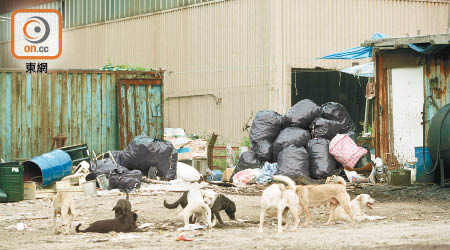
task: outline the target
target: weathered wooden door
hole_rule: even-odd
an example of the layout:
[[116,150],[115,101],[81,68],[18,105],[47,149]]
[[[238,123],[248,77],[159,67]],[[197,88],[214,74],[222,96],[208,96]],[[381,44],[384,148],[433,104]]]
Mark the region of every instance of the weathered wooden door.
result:
[[118,99],[119,107],[118,111],[119,115],[119,145],[122,150],[135,136],[143,134],[150,136],[154,138],[162,139],[163,135],[162,98],[162,79],[119,79],[118,94]]

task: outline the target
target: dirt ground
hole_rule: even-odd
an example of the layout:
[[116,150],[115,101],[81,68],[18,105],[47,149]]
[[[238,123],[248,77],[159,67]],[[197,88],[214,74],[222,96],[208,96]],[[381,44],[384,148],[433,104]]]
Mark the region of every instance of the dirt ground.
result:
[[[354,228],[346,224],[322,225],[327,221],[328,212],[325,207],[312,210],[312,219],[309,227],[299,227],[296,232],[276,233],[276,225],[265,223],[265,231],[261,234],[256,233],[259,217],[259,198],[264,186],[252,186],[243,189],[212,186],[236,202],[238,221],[230,221],[224,212],[221,213],[225,223],[210,230],[192,231],[184,232],[185,236],[194,240],[190,242],[174,240],[181,233],[176,230],[184,225],[177,209],[170,210],[162,207],[163,199],[173,201],[180,196],[180,192],[140,191],[130,195],[133,210],[137,210],[139,216],[137,224],[152,223],[143,233],[111,233],[107,234],[87,233],[64,235],[55,235],[52,230],[51,205],[50,199],[42,199],[0,204],[0,249],[137,249],[182,249],[186,248],[205,249],[414,249],[450,249],[450,190],[431,185],[421,185],[405,188],[391,187],[378,184],[373,186],[350,187],[349,192],[352,198],[361,193],[367,193],[376,199],[375,209],[368,211],[370,215],[387,216],[385,220],[358,223]],[[91,197],[75,196],[76,206],[81,213],[74,223],[75,225],[81,222],[89,224],[96,220],[113,218],[112,208],[118,199],[124,196],[120,194],[108,194]],[[18,231],[16,227],[17,223],[25,223],[28,227],[23,231]]]

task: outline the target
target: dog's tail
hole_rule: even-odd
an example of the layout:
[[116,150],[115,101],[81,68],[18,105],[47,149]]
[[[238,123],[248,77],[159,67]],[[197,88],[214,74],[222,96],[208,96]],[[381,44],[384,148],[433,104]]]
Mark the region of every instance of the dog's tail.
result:
[[127,189],[125,189],[126,195],[126,200],[129,200],[129,195]]
[[290,178],[286,176],[280,175],[275,175],[271,178],[276,181],[282,182],[288,185],[288,188],[294,191],[296,190],[296,183]]
[[85,230],[81,230],[78,228],[82,225],[80,224],[78,224],[75,229],[76,229],[76,231],[77,233],[82,232],[87,232]]
[[177,201],[172,204],[166,202],[168,201],[164,200],[163,204],[165,205],[163,206],[169,209],[174,209],[178,207],[179,206],[183,199],[183,197],[180,197]]

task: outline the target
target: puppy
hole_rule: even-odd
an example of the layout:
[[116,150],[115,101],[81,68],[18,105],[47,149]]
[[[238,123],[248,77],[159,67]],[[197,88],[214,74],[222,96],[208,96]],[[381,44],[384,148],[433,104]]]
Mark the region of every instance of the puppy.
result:
[[61,223],[59,224],[67,224],[64,234],[68,234],[70,231],[73,219],[79,214],[75,211],[74,204],[72,197],[69,193],[58,193],[53,197],[52,201],[53,209],[53,218],[54,230],[55,234],[59,232],[56,222],[58,213],[61,217],[60,221]]
[[137,214],[133,212],[125,212],[125,213],[114,219],[100,220],[93,223],[87,228],[85,230],[81,230],[78,228],[82,225],[80,224],[76,226],[76,232],[88,232],[107,233],[112,231],[119,232],[138,232],[142,231],[136,228]]
[[[352,212],[350,208],[350,197],[346,190],[346,183],[344,179],[339,176],[335,176],[331,181],[332,183],[323,184],[319,185],[297,185],[296,192],[299,199],[299,202],[305,214],[305,221],[304,226],[307,226],[310,220],[309,208],[315,207],[319,207],[322,205],[330,205],[330,216],[329,220],[330,222],[331,215],[334,211],[338,205],[341,205],[352,221],[351,225],[353,226],[355,224],[355,220]],[[327,223],[324,225],[328,225],[328,221]]]
[[115,217],[116,219],[120,217],[123,214],[129,212],[131,212],[131,204],[129,201],[129,197],[128,192],[129,191],[125,190],[126,194],[126,199],[119,199],[115,207],[111,210],[115,212]]
[[[235,220],[235,216],[236,208],[235,203],[220,193],[215,199],[213,204],[211,207],[211,221],[213,221],[215,216],[221,225],[223,222],[220,216],[220,211],[224,209],[226,213],[231,220]],[[175,202],[171,204],[164,200],[163,206],[170,209],[177,208],[180,204],[184,208],[188,205],[187,196],[189,191],[185,191],[179,199]],[[215,192],[213,194],[208,191],[209,195],[205,192],[206,196],[208,201],[204,201],[210,204]],[[190,216],[189,223],[195,223],[195,218]]]
[[211,190],[207,192],[203,192],[199,189],[191,189],[187,194],[187,204],[183,211],[180,214],[184,219],[185,226],[189,225],[189,217],[194,216],[200,220],[200,222],[204,222],[209,228],[213,227],[211,220],[211,211],[210,206],[212,206],[215,199],[214,194],[215,192]]
[[[376,201],[367,194],[360,194],[353,199],[350,203],[350,207],[353,214],[355,218],[355,220],[359,222],[365,220],[375,220],[384,219],[387,217],[381,216],[369,216],[364,213],[364,208],[373,209],[373,204]],[[350,221],[350,218],[344,210],[342,206],[339,205],[331,214],[330,219],[327,223],[339,221]]]
[[[299,199],[295,192],[296,190],[296,186],[294,181],[288,177],[280,175],[274,175],[273,180],[284,182],[288,185],[287,187],[283,184],[273,184],[264,190],[261,199],[260,221],[259,226],[258,233],[263,233],[263,228],[264,220],[266,213],[270,214],[270,210],[276,210],[277,217],[278,221],[278,231],[280,234],[283,230],[282,225],[282,221],[283,217],[287,218],[287,212],[289,212],[294,216],[295,220],[294,225],[292,231],[296,230],[300,221],[298,214]],[[287,220],[286,222],[286,228],[287,226]]]

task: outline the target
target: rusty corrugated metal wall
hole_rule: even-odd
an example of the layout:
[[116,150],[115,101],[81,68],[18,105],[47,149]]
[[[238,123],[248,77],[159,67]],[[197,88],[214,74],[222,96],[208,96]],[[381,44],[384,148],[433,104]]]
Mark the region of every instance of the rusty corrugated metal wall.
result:
[[[435,100],[438,107],[443,107],[450,102],[450,48],[448,47],[438,53],[427,55],[423,55],[406,49],[383,51],[376,53],[376,95],[374,108],[375,112],[375,129],[376,151],[378,156],[386,157],[386,155],[391,155],[395,152],[393,140],[393,127],[392,123],[394,114],[392,111],[391,80],[391,72],[393,68],[398,68],[417,65],[423,65],[424,96],[422,100],[417,100],[417,102],[423,103],[426,97],[432,95]],[[430,122],[437,110],[429,100],[426,105],[426,137]],[[422,137],[422,134],[418,135],[412,135]],[[417,144],[410,147],[418,146]]]
[[[112,72],[85,70],[52,71],[47,74],[26,74],[22,71],[0,70],[0,158],[7,160],[24,159],[39,155],[50,150],[52,146],[52,137],[61,134],[67,137],[66,145],[82,144],[87,143],[90,150],[97,152],[119,149],[120,132],[131,138],[144,132],[157,138],[162,138],[163,128],[161,113],[162,77],[155,77],[155,73],[145,72],[134,73],[129,71],[119,72]],[[143,93],[138,82],[137,89],[127,89],[127,95],[137,98],[139,102],[131,101],[119,106],[117,88],[119,79],[135,80],[141,76],[148,81],[158,81],[157,88],[146,87]],[[124,111],[133,122],[133,126],[124,128],[119,132],[119,111]],[[138,111],[142,107],[153,107],[149,115],[143,116],[143,112]],[[140,122],[134,123],[134,117]],[[139,103],[138,108],[135,103]]]
[[[291,68],[342,68],[350,66],[351,62],[332,60],[315,60],[320,56],[359,45],[364,40],[369,39],[372,33],[377,32],[394,35],[416,34],[419,28],[422,34],[441,33],[446,31],[449,1],[377,0],[308,0],[304,1],[288,0],[279,1],[261,0],[229,0],[209,2],[202,4],[77,28],[68,29],[63,32],[63,54],[60,59],[48,62],[50,68],[98,68],[110,61],[114,64],[126,64],[167,68],[165,80],[164,119],[165,127],[183,127],[188,132],[202,134],[216,132],[234,142],[239,142],[247,133],[243,131],[252,116],[260,109],[272,109],[282,113],[290,107]],[[0,57],[0,67],[24,67],[24,62],[10,59],[9,43],[0,43],[0,53],[7,56]]]
[[117,114],[116,82],[114,73],[76,72],[59,71],[46,74],[26,74],[22,72],[0,71],[0,132],[0,157],[9,160],[29,158],[50,151],[52,144],[52,137],[61,133],[67,137],[66,145],[87,143],[89,148],[98,152],[114,149],[118,149]]

